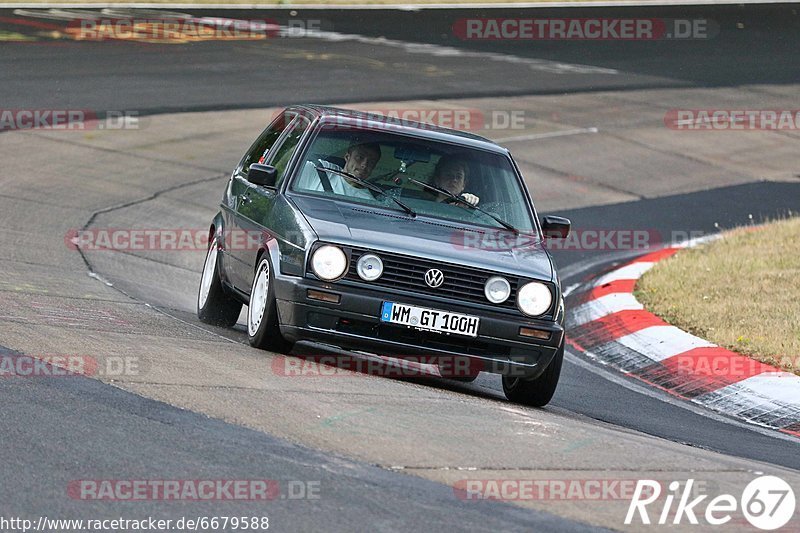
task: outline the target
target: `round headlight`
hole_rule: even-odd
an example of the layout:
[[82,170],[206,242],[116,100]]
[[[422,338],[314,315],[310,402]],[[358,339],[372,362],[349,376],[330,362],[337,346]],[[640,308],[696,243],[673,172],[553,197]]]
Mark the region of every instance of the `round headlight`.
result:
[[492,303],[499,304],[507,300],[511,292],[511,288],[509,282],[504,278],[499,276],[495,276],[488,279],[485,285],[484,292],[487,299]]
[[311,263],[311,267],[315,275],[321,279],[328,281],[342,277],[345,273],[347,266],[347,258],[344,252],[340,248],[330,245],[323,245],[316,250],[312,256]]
[[537,282],[530,282],[521,287],[517,294],[517,304],[519,309],[525,314],[531,316],[538,316],[543,314],[550,308],[552,301],[552,295],[549,289],[545,284]]
[[358,259],[357,266],[357,273],[364,281],[373,281],[377,279],[382,275],[383,269],[383,264],[381,259],[375,254],[365,254]]

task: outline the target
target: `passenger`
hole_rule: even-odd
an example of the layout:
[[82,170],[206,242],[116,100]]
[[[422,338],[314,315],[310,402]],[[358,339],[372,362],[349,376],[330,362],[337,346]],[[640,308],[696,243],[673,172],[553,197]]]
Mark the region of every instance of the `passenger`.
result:
[[[303,172],[296,186],[299,190],[324,191],[326,187],[318,170],[313,167],[320,166],[333,170],[342,171],[364,180],[369,178],[381,156],[380,146],[376,143],[351,144],[344,156],[345,164],[343,168],[335,164],[325,160],[306,162]],[[348,180],[343,176],[334,172],[323,172],[329,181],[331,192],[336,194],[367,199],[374,199],[372,193],[367,189],[359,186],[357,182]]]
[[[462,198],[472,205],[477,206],[480,200],[478,196],[474,194],[464,192],[469,176],[469,166],[463,159],[456,156],[446,155],[440,158],[435,167],[431,180],[432,184]],[[440,193],[433,193],[435,197],[435,201],[440,202],[449,200],[450,198]]]

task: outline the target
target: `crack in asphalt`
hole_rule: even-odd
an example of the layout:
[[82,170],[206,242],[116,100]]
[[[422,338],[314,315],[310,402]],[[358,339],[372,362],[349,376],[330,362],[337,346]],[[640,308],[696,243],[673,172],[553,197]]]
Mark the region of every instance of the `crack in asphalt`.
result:
[[[108,281],[95,271],[85,252],[77,246],[78,252],[86,267],[89,276],[129,299],[133,303],[147,307],[158,313],[168,317],[190,327],[223,340],[223,341],[240,345],[244,343],[229,338],[179,318],[141,299],[135,297],[119,287]],[[92,212],[85,224],[81,227],[81,231],[87,230],[99,215],[108,213],[154,200],[167,193],[198,184],[213,181],[225,177],[227,173],[221,172],[212,176],[182,183],[161,189],[147,196],[119,204],[112,205]],[[92,331],[108,331],[106,330],[94,330],[85,328]],[[134,332],[127,332],[127,334],[137,334]],[[79,143],[69,143],[83,146]],[[127,303],[125,302],[113,302],[117,303]]]
[[100,209],[93,212],[88,220],[81,229],[83,230],[87,229],[98,215],[109,213],[117,210],[122,209],[154,200],[164,194],[187,187],[194,185],[219,179],[228,175],[224,172],[220,172],[213,176],[190,181],[174,185],[157,191],[145,197]]
[[184,167],[190,167],[199,170],[214,172],[220,172],[218,169],[214,169],[185,162],[180,162],[168,159],[158,158],[128,151],[99,146],[95,146],[81,142],[73,141],[62,138],[56,138],[45,135],[35,133],[30,130],[21,130],[18,134],[31,136],[50,141],[108,153],[118,155],[133,157],[149,161]]
[[[157,199],[162,195],[177,190],[201,183],[217,180],[226,175],[224,172],[210,177],[198,179],[168,187],[157,191],[145,197],[100,209],[93,212],[85,224],[81,227],[81,231],[86,231],[89,227],[99,215],[108,213]],[[137,301],[143,301],[132,296],[126,292],[101,278],[99,274],[95,271],[85,252],[80,247],[76,247],[90,274],[97,276],[98,280],[106,284],[127,297]]]
[[[52,293],[46,290],[33,290],[29,289],[21,290],[0,288],[0,293],[8,293],[32,295],[42,297],[60,298],[69,300],[73,300],[95,302],[115,304],[146,306],[146,303],[136,300],[132,301],[116,300],[105,298],[99,298],[88,296],[78,296],[66,294]],[[50,266],[39,263],[21,262],[18,263],[34,266]],[[0,282],[0,286],[6,283],[7,282]],[[51,266],[51,268],[58,268]]]
[[[43,205],[63,209],[70,209],[78,211],[82,211],[82,208],[78,206],[69,206],[62,203],[51,203],[35,199],[12,195],[0,194],[0,198],[5,198],[13,200],[26,202],[35,204],[40,206]],[[7,231],[11,231],[7,228],[3,228]]]
[[[658,153],[679,158],[697,163],[728,172],[732,169],[730,169],[720,165],[716,162],[699,157],[691,156],[685,153],[678,153],[671,150],[666,150],[629,138],[616,134],[608,132],[609,136],[620,141],[649,150]],[[757,176],[743,175],[750,180],[757,180]]]

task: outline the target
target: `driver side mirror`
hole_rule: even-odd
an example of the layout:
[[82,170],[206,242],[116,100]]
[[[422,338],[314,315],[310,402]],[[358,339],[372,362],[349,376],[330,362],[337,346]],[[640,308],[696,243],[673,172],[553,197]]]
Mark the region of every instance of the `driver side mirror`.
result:
[[247,175],[247,180],[251,183],[266,187],[275,187],[277,179],[277,170],[274,166],[256,163],[250,165]]
[[541,223],[545,238],[566,238],[569,234],[571,226],[571,221],[566,218],[558,216],[548,215],[543,218]]

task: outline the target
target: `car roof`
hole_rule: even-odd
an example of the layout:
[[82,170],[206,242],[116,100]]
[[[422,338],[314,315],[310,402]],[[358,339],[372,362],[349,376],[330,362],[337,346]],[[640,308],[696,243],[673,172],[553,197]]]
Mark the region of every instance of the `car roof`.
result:
[[353,125],[367,130],[386,131],[391,131],[427,137],[431,140],[442,141],[504,154],[510,153],[507,149],[488,139],[478,135],[444,127],[367,112],[313,104],[303,104],[289,107],[287,111],[291,110],[303,112],[313,115],[322,119],[334,119],[343,125]]

